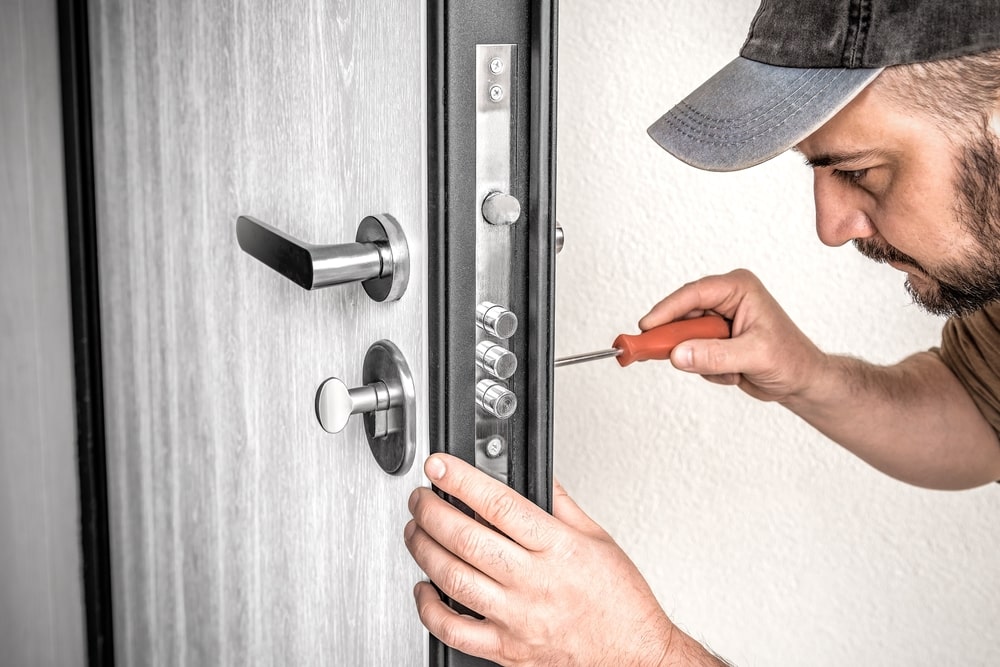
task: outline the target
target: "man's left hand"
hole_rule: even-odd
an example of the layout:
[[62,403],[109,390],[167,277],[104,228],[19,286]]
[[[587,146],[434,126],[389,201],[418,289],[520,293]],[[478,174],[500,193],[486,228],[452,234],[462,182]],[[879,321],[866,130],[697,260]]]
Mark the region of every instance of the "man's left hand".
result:
[[410,497],[409,508],[414,518],[405,528],[405,543],[417,563],[447,596],[485,617],[481,620],[457,613],[445,604],[430,583],[418,583],[414,592],[421,621],[442,642],[462,652],[506,665],[551,664],[603,664],[660,665],[668,654],[702,649],[670,622],[636,567],[603,529],[590,519],[556,482],[552,516],[501,483],[458,458],[436,453],[425,462],[425,474],[441,491],[462,500],[496,531],[463,513],[427,488],[417,488]]

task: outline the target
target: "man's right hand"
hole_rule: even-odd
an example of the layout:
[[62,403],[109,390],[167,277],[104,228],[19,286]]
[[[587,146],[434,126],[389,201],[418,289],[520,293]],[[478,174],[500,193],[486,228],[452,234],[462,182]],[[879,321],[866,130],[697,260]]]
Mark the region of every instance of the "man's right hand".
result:
[[918,486],[943,489],[968,488],[1000,479],[1000,441],[961,383],[933,351],[918,352],[889,367],[874,365],[855,358],[823,353],[801,332],[752,273],[741,269],[724,275],[706,277],[683,286],[656,305],[639,323],[642,330],[711,311],[732,320],[730,340],[693,340],[676,346],[670,360],[677,369],[699,374],[716,383],[736,385],[756,399],[779,402],[833,440],[884,473]]
[[689,341],[678,345],[671,354],[671,362],[677,369],[698,374],[715,383],[736,385],[755,398],[766,401],[785,401],[803,392],[824,369],[828,358],[795,325],[754,274],[741,268],[725,275],[709,276],[687,284],[660,301],[639,323],[641,329],[646,330],[672,321],[714,313],[732,321],[731,339]]

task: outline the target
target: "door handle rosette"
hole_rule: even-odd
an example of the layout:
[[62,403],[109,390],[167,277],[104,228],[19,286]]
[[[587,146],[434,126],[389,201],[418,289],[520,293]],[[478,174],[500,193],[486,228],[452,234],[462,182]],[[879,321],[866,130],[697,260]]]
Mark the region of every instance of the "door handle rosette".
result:
[[249,216],[240,216],[237,221],[237,237],[240,247],[247,253],[305,289],[309,290],[360,281],[368,296],[377,302],[398,300],[405,292],[409,275],[409,250],[402,228],[394,218],[387,214],[366,216],[358,226],[355,242],[333,245],[314,245],[299,240],[266,223]]

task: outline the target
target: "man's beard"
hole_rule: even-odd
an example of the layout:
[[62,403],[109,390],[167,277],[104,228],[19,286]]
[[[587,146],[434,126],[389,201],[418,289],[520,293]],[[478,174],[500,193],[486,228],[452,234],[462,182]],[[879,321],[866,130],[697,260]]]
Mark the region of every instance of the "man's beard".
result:
[[930,284],[919,288],[908,278],[905,285],[914,302],[932,314],[949,316],[970,314],[989,304],[1000,300],[1000,147],[992,135],[988,133],[964,146],[958,167],[956,217],[973,236],[978,246],[978,252],[968,265],[943,266],[931,272],[915,260],[884,242],[866,238],[854,240],[854,245],[860,253],[877,262],[890,262],[912,266],[925,275]]

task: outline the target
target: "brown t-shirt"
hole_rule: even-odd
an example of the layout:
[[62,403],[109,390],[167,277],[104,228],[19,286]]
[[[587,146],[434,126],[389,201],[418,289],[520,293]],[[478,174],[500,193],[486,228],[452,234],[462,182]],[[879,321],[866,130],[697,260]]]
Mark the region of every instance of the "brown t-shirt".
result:
[[937,352],[945,364],[949,367],[969,393],[981,412],[993,428],[1000,434],[1000,303],[994,303],[974,313],[959,318],[955,317],[949,319],[943,328],[941,345]]

